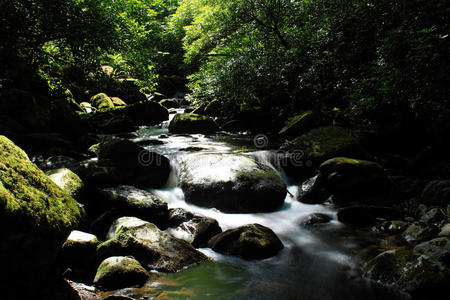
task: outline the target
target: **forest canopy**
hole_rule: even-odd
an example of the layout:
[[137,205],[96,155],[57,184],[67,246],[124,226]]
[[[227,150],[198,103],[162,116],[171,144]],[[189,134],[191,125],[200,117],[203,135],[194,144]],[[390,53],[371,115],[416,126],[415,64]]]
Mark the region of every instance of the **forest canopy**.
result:
[[146,0],[73,0],[17,1],[7,0],[0,3],[0,24],[2,28],[0,50],[2,68],[0,78],[3,84],[20,81],[25,71],[44,79],[51,91],[71,89],[76,95],[100,90],[107,65],[115,78],[134,78],[139,86],[151,92],[159,91],[167,78],[179,77],[188,79],[189,99],[197,103],[219,99],[225,113],[230,114],[249,109],[275,109],[284,119],[311,108],[327,120],[367,126],[390,127],[409,122],[445,124],[449,108],[450,3],[443,0],[383,0],[379,1],[333,0],[184,0],[180,1]]

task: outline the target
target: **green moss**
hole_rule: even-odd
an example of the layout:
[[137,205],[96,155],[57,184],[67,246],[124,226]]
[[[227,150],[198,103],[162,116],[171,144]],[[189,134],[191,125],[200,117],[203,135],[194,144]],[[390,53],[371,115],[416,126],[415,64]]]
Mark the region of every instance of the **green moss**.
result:
[[330,126],[328,127],[321,127],[314,129],[307,133],[293,140],[289,149],[294,150],[302,150],[305,154],[307,158],[322,160],[328,159],[335,156],[344,155],[355,153],[359,156],[363,156],[364,151],[359,144],[359,136],[354,132],[350,130],[335,126]]
[[77,225],[81,218],[83,213],[77,202],[50,180],[37,166],[30,162],[26,154],[6,137],[0,135],[0,160],[2,164],[0,168],[0,182],[2,183],[0,187],[0,214],[2,222],[14,221],[19,226],[14,229],[28,232],[34,230],[41,232],[64,233]]
[[209,117],[192,113],[183,113],[181,114],[176,114],[169,125],[169,131],[175,133],[210,133],[218,131],[219,127],[215,121]]
[[121,99],[117,97],[111,97],[111,101],[112,101],[115,107],[120,107],[125,106],[128,104]]
[[106,110],[112,108],[114,108],[114,104],[110,97],[103,93],[99,93],[91,97],[90,101],[92,105],[100,110]]

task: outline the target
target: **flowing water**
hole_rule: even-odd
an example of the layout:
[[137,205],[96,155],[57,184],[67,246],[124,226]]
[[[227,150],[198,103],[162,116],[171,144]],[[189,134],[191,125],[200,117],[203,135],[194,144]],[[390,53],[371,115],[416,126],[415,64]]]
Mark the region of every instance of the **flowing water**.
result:
[[[345,226],[336,220],[336,212],[331,205],[306,205],[295,200],[298,189],[298,184],[289,179],[279,167],[274,164],[270,151],[259,151],[254,147],[252,137],[244,134],[207,137],[200,135],[169,135],[166,122],[162,127],[142,127],[137,132],[138,136],[137,141],[157,138],[160,134],[166,134],[165,144],[156,146],[148,146],[147,149],[166,155],[172,161],[172,173],[165,188],[150,190],[167,202],[170,209],[179,207],[217,219],[223,230],[251,223],[259,223],[272,229],[282,241],[285,247],[277,256],[259,261],[248,261],[238,258],[219,254],[207,248],[199,249],[212,259],[210,261],[174,274],[153,273],[147,284],[140,288],[125,289],[114,293],[138,299],[306,299],[328,300],[347,299],[409,299],[407,295],[362,278],[357,254],[370,242],[372,235],[368,229],[362,231]],[[275,168],[286,182],[289,192],[286,197],[284,206],[274,213],[237,214],[223,213],[217,210],[199,207],[185,202],[182,190],[177,185],[178,166],[186,157],[200,153],[244,153],[254,156],[258,160]],[[311,226],[300,225],[310,213],[321,213],[329,215],[333,219],[329,223]],[[307,188],[311,181],[304,184],[301,188]]]

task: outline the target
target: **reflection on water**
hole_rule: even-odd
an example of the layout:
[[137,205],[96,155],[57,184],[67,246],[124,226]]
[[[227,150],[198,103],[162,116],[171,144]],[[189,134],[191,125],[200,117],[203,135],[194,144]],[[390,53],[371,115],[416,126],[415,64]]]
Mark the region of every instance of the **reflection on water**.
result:
[[[170,157],[173,171],[165,188],[151,191],[168,203],[169,209],[178,207],[216,219],[224,230],[251,223],[259,223],[272,229],[282,241],[285,247],[277,256],[261,261],[249,261],[216,253],[210,249],[199,249],[212,260],[174,274],[153,273],[151,278],[146,285],[140,288],[125,289],[114,293],[138,299],[303,299],[313,300],[342,299],[348,300],[409,299],[407,295],[361,278],[359,264],[355,257],[370,237],[368,230],[358,232],[336,221],[336,212],[331,206],[303,204],[295,200],[298,190],[298,185],[287,178],[282,170],[274,164],[268,151],[250,151],[252,138],[247,136],[206,137],[202,135],[175,135],[164,139],[165,145],[150,146],[146,148]],[[269,164],[280,172],[288,187],[285,203],[278,211],[270,213],[242,214],[223,213],[217,210],[199,207],[185,202],[183,192],[177,185],[177,174],[180,163],[192,153],[178,150],[188,147],[202,147],[198,153],[242,153],[244,148],[246,153],[255,157],[259,162]],[[300,221],[312,213],[328,214],[332,219],[329,223],[312,226],[302,226]],[[152,138],[161,134],[169,134],[164,125],[163,128],[143,127],[137,131],[138,136],[137,140]],[[303,190],[308,187],[311,181],[302,185]]]

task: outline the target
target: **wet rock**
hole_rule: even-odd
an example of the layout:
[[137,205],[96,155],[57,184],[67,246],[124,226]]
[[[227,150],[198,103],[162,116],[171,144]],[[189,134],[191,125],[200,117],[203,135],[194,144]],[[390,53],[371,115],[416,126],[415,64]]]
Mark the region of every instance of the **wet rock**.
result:
[[219,129],[219,127],[215,121],[209,117],[196,114],[192,113],[185,113],[181,114],[176,114],[172,120],[169,125],[169,132],[178,134],[183,133],[196,133],[209,134],[217,132]]
[[39,281],[45,278],[48,271],[55,259],[57,252],[69,234],[83,219],[84,211],[76,201],[61,189],[36,166],[30,162],[26,153],[4,136],[0,136],[0,223],[4,229],[0,241],[0,268],[5,286],[13,285],[19,282],[25,287],[31,286],[35,287],[39,285]]
[[283,146],[281,150],[287,150],[290,154],[286,159],[284,167],[287,174],[297,179],[305,179],[312,176],[315,169],[326,160],[334,157],[343,156],[351,157],[361,159],[367,159],[369,156],[360,143],[361,138],[358,134],[351,130],[342,128],[337,126],[330,126],[328,127],[320,127],[312,130],[298,137],[291,142]]
[[178,150],[181,152],[196,152],[200,151],[205,150],[205,148],[199,147],[188,147],[184,148]]
[[210,239],[214,236],[222,232],[222,230],[216,220],[208,217],[196,215],[191,219],[180,224],[176,229],[170,232],[176,237],[184,240],[190,243],[197,248],[205,247]]
[[82,180],[74,173],[70,170],[66,168],[60,168],[62,169],[51,170],[46,172],[47,176],[57,185],[75,199],[81,199],[84,189],[84,184]]
[[237,228],[228,230],[215,236],[208,242],[208,246],[215,251],[223,254],[237,256],[246,259],[263,259],[271,257],[275,255],[284,248],[283,244],[272,230],[259,224],[248,224]]
[[132,258],[128,257],[123,257],[115,256],[106,259],[101,263],[97,271],[94,281],[96,287],[102,290],[115,290],[127,287],[144,284],[149,277],[148,272],[143,268],[139,262]]
[[175,208],[169,210],[169,227],[175,227],[179,226],[182,223],[187,222],[193,218],[194,214],[185,210],[182,208]]
[[319,171],[319,175],[307,193],[300,193],[298,200],[302,202],[311,203],[313,200],[316,203],[321,203],[326,200],[329,196],[333,195],[333,201],[340,204],[360,203],[369,204],[369,203],[376,204],[386,201],[390,186],[389,180],[385,174],[383,168],[378,164],[374,162],[343,157],[337,157],[328,160],[321,164]]
[[92,105],[94,107],[100,110],[106,110],[112,108],[114,108],[114,104],[111,99],[112,98],[108,97],[105,93],[100,93],[91,97],[90,102]]
[[227,212],[255,212],[272,211],[277,209],[283,204],[287,192],[285,183],[275,170],[268,166],[262,164],[250,157],[245,155],[229,154],[201,154],[192,156],[183,162],[180,174],[179,183],[185,195],[186,201],[202,206],[209,207],[214,207]]
[[429,241],[421,243],[414,247],[414,253],[417,255],[425,255],[432,258],[436,259],[450,265],[450,239],[447,237],[440,237]]
[[433,238],[434,237],[439,233],[439,228],[434,225],[421,222],[416,222],[412,224],[411,224],[403,234],[404,237],[407,241],[412,242],[417,242],[422,241]]
[[396,234],[400,233],[406,230],[410,225],[410,223],[408,222],[403,221],[399,220],[394,220],[387,223],[385,227],[386,229],[389,233]]
[[207,260],[207,257],[196,249],[186,241],[180,240],[158,229],[154,224],[132,217],[124,217],[119,219],[115,222],[110,230],[113,234],[113,238],[121,243],[121,252],[125,247],[127,255],[131,255],[137,259],[146,269],[152,270],[152,269],[165,272],[176,272],[187,267],[201,262]]
[[87,278],[91,281],[93,277],[89,278],[96,270],[91,268],[95,266],[97,246],[99,245],[99,239],[94,235],[76,230],[71,232],[71,233],[64,243],[58,255],[58,266],[64,270],[70,268],[74,277],[77,278]]
[[319,224],[327,223],[333,219],[328,215],[320,213],[314,213],[305,217],[301,222],[302,225],[306,225],[307,226]]
[[393,285],[412,295],[414,299],[429,299],[440,298],[448,290],[448,279],[450,274],[448,268],[438,261],[425,255],[418,256],[413,254],[412,250],[391,250],[382,253],[367,263],[364,267],[366,277],[380,282],[386,285]]
[[450,180],[436,180],[428,183],[425,187],[422,193],[422,199],[427,202],[424,204],[430,205],[447,206],[450,201]]
[[420,222],[429,223],[427,224],[439,223],[443,221],[447,218],[442,208],[433,208],[429,210],[421,217]]
[[166,183],[171,170],[169,160],[165,157],[157,153],[148,151],[136,144],[128,140],[116,139],[112,139],[107,141],[102,142],[99,147],[99,163],[107,167],[108,174],[118,182],[122,184],[132,184],[141,187],[161,187]]
[[99,189],[99,193],[104,201],[105,208],[115,208],[124,216],[134,216],[151,222],[162,228],[166,227],[168,222],[168,216],[169,212],[166,203],[150,192],[138,189],[134,187],[121,185],[121,186]]
[[105,185],[109,186],[112,185],[119,184],[118,179],[111,172],[109,166],[101,165],[98,161],[92,160],[84,161],[79,163],[78,165],[71,168],[82,180],[82,181],[87,183],[91,186],[101,186]]
[[405,216],[398,210],[394,208],[389,207],[371,206],[359,205],[355,205],[338,210],[337,216],[338,220],[343,223],[357,225],[371,225],[375,223],[378,218],[389,220],[396,220],[401,219]]

